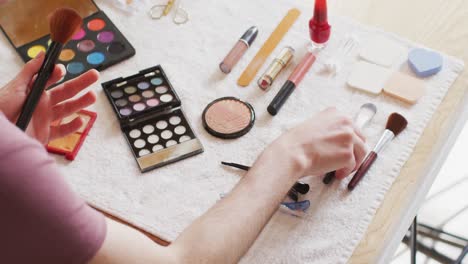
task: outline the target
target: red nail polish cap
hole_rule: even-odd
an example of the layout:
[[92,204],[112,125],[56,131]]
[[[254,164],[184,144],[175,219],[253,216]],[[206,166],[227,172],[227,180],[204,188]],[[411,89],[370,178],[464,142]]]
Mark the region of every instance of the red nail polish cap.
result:
[[316,0],[315,3],[314,14],[312,18],[309,22],[310,36],[313,42],[320,44],[326,43],[329,39],[331,32],[331,27],[328,22],[327,9],[327,4],[326,0]]

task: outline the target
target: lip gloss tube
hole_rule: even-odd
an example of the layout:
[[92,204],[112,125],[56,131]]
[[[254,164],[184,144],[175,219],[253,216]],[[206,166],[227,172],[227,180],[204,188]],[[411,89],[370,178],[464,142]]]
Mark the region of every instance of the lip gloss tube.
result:
[[296,87],[302,80],[311,67],[314,62],[315,62],[316,58],[314,54],[308,51],[307,53],[302,59],[288,79],[268,107],[267,110],[272,116],[275,116],[289,97]]
[[258,81],[258,83],[259,87],[263,90],[267,90],[273,83],[276,78],[281,72],[289,63],[293,57],[294,55],[294,49],[291,47],[285,47],[270,65],[263,75],[262,75]]
[[253,26],[247,30],[231,50],[220,64],[219,66],[221,71],[226,74],[230,73],[232,69],[237,63],[257,37],[258,31],[257,27]]

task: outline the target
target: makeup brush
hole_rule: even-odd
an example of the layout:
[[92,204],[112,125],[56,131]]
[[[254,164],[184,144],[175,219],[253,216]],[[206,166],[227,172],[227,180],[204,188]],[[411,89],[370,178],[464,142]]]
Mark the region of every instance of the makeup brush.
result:
[[[294,195],[291,195],[295,193],[297,197],[297,193],[302,194],[306,194],[309,192],[310,188],[309,184],[298,181],[299,182],[296,182],[288,193],[288,196],[290,196],[290,198],[294,200]],[[223,165],[228,166],[240,169],[246,171],[248,171],[251,167],[245,165],[237,164],[238,163],[224,162],[224,161],[220,163]]]
[[348,190],[352,191],[357,185],[367,172],[375,161],[377,159],[378,153],[382,151],[386,145],[402,132],[406,128],[408,123],[406,119],[401,115],[397,113],[392,113],[389,117],[386,126],[386,128],[382,135],[380,139],[374,148],[368,155],[355,174],[351,180],[348,185]]
[[21,112],[16,124],[19,128],[25,131],[31,119],[37,105],[46,87],[45,86],[53,71],[56,63],[64,45],[66,44],[79,29],[82,23],[82,19],[76,11],[70,8],[59,8],[52,13],[49,18],[49,25],[50,29],[51,43],[46,53],[44,61],[33,84],[30,92],[24,104]]
[[[370,103],[366,103],[361,106],[359,111],[355,117],[354,120],[355,127],[359,129],[361,131],[370,123],[377,112],[377,108],[374,104]],[[333,182],[336,176],[336,171],[331,171],[333,172],[328,172],[323,179],[323,183],[325,184],[329,184]]]

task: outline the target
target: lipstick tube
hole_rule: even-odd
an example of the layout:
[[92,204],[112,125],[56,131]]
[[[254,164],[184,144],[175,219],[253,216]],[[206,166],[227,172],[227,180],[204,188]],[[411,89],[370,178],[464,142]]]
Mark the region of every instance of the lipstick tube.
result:
[[246,31],[220,64],[219,66],[221,71],[226,74],[230,73],[232,69],[238,62],[256,38],[258,33],[257,27],[253,26]]
[[314,54],[308,51],[307,53],[296,67],[295,69],[273,100],[268,107],[267,110],[272,116],[275,116],[289,97],[296,87],[302,80],[311,67],[314,62],[315,62],[316,58]]
[[283,49],[270,65],[265,72],[260,78],[258,82],[259,87],[263,90],[267,90],[273,83],[276,78],[280,73],[289,63],[293,57],[294,55],[294,50],[293,48],[288,46],[288,47],[283,48]]

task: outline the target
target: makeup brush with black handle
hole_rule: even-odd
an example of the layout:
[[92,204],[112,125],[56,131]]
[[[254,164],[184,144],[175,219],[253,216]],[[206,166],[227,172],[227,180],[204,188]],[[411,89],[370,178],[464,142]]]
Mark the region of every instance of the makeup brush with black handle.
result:
[[[310,188],[309,184],[298,181],[299,182],[296,182],[288,193],[288,196],[292,199],[296,201],[298,200],[298,193],[303,195],[308,193],[310,189]],[[247,171],[251,168],[249,166],[228,162],[221,162],[223,165],[237,168],[243,170]]]
[[408,123],[406,119],[401,115],[397,113],[392,113],[389,117],[387,122],[385,131],[376,145],[372,151],[368,154],[366,158],[357,171],[351,180],[348,185],[348,190],[352,191],[357,185],[361,180],[370,168],[377,158],[379,153],[383,150],[385,146],[397,136],[406,128]]
[[49,22],[51,41],[50,45],[46,52],[44,61],[32,86],[31,90],[23,106],[19,117],[16,123],[17,127],[25,131],[30,121],[40,99],[46,87],[47,82],[51,76],[56,63],[64,45],[70,40],[75,33],[79,30],[82,23],[82,19],[76,11],[70,8],[59,8],[50,15]]

